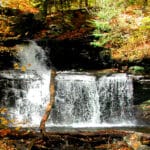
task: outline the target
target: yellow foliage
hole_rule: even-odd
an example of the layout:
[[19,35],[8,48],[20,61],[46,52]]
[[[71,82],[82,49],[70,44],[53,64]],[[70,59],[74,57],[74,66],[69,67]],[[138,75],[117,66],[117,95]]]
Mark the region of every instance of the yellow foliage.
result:
[[24,12],[25,11],[26,12],[37,13],[38,11],[39,10],[31,6],[30,1],[31,0],[0,0],[2,1],[2,5],[6,7],[9,7],[15,9],[19,9]]
[[0,113],[2,114],[7,112],[7,108],[0,108]]
[[21,71],[25,72],[27,70],[26,66],[22,66],[21,69]]
[[21,70],[22,72],[26,72],[27,68],[31,66],[31,64],[27,64],[26,66],[21,66],[17,63],[14,63],[13,66],[13,68],[17,70]]
[[1,113],[0,118],[0,125],[7,126],[9,124],[9,120],[1,115],[7,114],[7,108],[0,108],[0,115]]
[[21,126],[17,127],[14,129],[17,131],[21,129]]
[[18,70],[19,69],[19,65],[16,63],[12,66],[14,66],[14,69]]
[[[125,28],[126,30],[127,26],[129,28],[129,32],[125,32],[127,35],[126,41],[125,39],[123,43],[118,49],[111,50],[112,59],[114,59],[118,61],[130,61],[128,62],[138,61],[138,62],[143,60],[145,58],[150,58],[150,21],[150,17],[140,17],[132,15],[125,14],[125,15],[121,16],[128,19],[128,20],[132,18],[133,21],[132,21],[130,26],[128,26],[129,22]],[[135,28],[131,27],[134,25],[137,27]]]
[[7,125],[9,124],[9,121],[5,118],[4,117],[0,117],[1,126],[2,125],[8,126]]

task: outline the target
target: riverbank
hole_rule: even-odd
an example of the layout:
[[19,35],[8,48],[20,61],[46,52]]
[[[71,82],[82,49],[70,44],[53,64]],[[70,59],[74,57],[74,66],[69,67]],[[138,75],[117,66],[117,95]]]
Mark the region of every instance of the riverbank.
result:
[[148,150],[150,147],[150,134],[148,133],[144,133],[132,131],[123,130],[111,129],[106,129],[94,131],[90,132],[91,131],[82,131],[66,132],[68,131],[62,132],[50,131],[45,134],[47,135],[43,136],[39,133],[41,132],[37,132],[30,130],[20,131],[22,130],[16,131],[18,130],[2,129],[4,130],[0,130],[0,143],[3,150],[9,149],[14,150],[22,149],[34,150],[32,149],[41,150],[70,150],[68,149],[75,150],[95,150],[93,149],[106,150],[136,150],[140,149],[141,150]]

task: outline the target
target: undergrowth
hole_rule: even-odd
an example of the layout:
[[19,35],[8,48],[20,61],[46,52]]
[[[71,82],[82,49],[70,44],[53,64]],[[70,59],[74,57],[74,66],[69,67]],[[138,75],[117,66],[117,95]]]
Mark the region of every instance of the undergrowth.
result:
[[91,20],[92,25],[95,26],[95,30],[94,30],[93,34],[95,37],[95,39],[91,44],[97,47],[103,47],[108,49],[111,51],[111,55],[112,59],[114,59],[118,61],[127,62],[140,62],[144,59],[150,58],[150,19],[149,15],[150,11],[149,10],[150,6],[149,1],[139,0],[141,1],[133,0],[129,0],[125,2],[121,0],[117,2],[113,2],[112,0],[107,0],[105,1],[101,0],[100,3],[100,9],[95,14],[94,19]]

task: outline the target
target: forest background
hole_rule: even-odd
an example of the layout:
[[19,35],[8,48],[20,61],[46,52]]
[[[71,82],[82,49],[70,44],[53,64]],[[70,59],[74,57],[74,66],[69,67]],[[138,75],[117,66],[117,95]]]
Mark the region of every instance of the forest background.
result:
[[124,67],[121,68],[127,68],[132,65],[141,66],[135,68],[141,70],[146,69],[146,72],[149,72],[150,44],[150,14],[149,10],[150,4],[149,0],[119,0],[114,2],[113,0],[45,0],[12,0],[1,0],[1,11],[0,32],[1,40],[0,49],[1,53],[9,51],[8,52],[14,55],[16,50],[13,44],[9,44],[9,40],[13,43],[12,40],[27,39],[55,39],[59,40],[72,39],[83,39],[92,35],[92,39],[89,43],[100,50],[97,54],[102,60],[108,57]]

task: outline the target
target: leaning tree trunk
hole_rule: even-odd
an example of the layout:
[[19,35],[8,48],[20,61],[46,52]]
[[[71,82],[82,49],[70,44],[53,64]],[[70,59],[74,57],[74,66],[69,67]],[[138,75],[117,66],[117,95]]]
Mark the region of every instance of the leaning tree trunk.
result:
[[51,69],[51,73],[50,88],[50,101],[47,106],[45,112],[45,113],[42,118],[40,125],[40,129],[43,134],[47,133],[46,132],[45,128],[45,124],[50,114],[50,113],[55,101],[55,79],[56,73],[55,69]]

